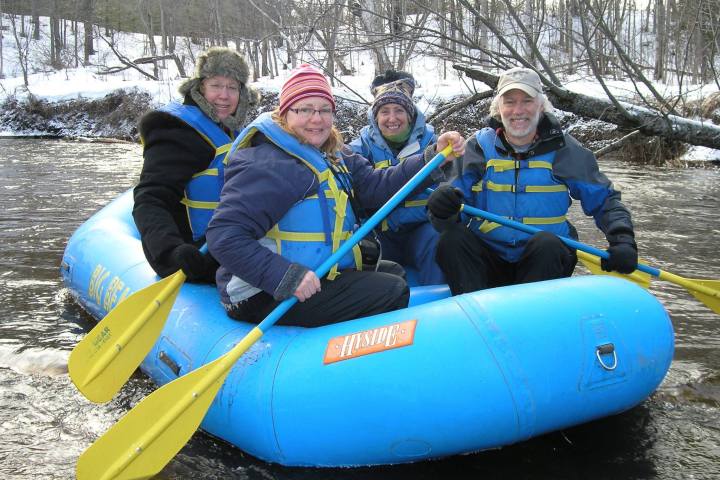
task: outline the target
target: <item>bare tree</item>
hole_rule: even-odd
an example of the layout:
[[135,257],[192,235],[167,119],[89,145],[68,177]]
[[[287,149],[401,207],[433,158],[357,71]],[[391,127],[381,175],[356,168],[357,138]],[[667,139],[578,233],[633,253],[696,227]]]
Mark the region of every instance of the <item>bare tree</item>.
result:
[[23,76],[23,82],[25,87],[28,88],[28,55],[30,43],[30,38],[26,36],[22,38],[17,26],[16,15],[9,15],[9,21],[14,38],[17,50],[18,60]]
[[[152,57],[156,57],[158,55],[157,48],[154,37],[155,35],[153,18],[150,12],[148,0],[139,0],[137,1],[139,17],[145,29],[147,40],[147,44],[149,48],[149,52]],[[153,77],[157,79],[159,76],[159,71],[157,63],[153,63]],[[118,52],[113,50],[117,56]]]
[[82,0],[79,2],[80,8],[80,14],[83,24],[83,31],[84,35],[83,42],[83,65],[90,65],[90,57],[96,53],[94,46],[93,30],[92,26],[94,12],[95,0]]
[[4,12],[2,0],[0,0],[0,79],[5,78],[4,71],[4,62],[3,47],[4,33],[3,33],[5,29],[3,21],[3,16]]
[[368,45],[374,55],[376,73],[383,72],[393,66],[384,45],[385,39],[382,10],[382,0],[355,0],[352,5],[352,13],[358,17],[364,31],[368,38]]

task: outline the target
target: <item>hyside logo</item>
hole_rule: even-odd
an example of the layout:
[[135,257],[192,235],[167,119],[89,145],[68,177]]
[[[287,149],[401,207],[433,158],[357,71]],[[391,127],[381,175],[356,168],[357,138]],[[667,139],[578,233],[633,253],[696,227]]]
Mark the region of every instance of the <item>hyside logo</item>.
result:
[[414,334],[417,321],[413,319],[358,332],[332,338],[328,343],[324,358],[324,365],[383,351],[411,345],[414,340]]

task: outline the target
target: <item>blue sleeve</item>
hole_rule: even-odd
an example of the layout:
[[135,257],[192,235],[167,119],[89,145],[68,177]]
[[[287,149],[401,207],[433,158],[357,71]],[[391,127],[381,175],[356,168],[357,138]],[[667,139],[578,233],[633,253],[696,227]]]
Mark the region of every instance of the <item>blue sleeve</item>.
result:
[[553,166],[553,173],[558,180],[567,185],[571,197],[580,201],[584,214],[593,217],[597,227],[606,234],[607,239],[611,241],[618,235],[634,235],[630,212],[621,201],[621,193],[613,188],[612,182],[600,171],[596,158],[593,153],[581,145],[571,135],[566,135],[566,146],[558,150]]
[[[424,166],[424,160],[422,155],[414,155],[397,165],[382,169],[375,169],[370,161],[360,155],[343,152],[344,160],[351,174],[354,192],[363,207],[370,210],[378,209]],[[429,175],[415,191],[420,191],[432,185],[432,180]]]
[[316,178],[309,169],[268,143],[255,147],[239,150],[233,154],[225,171],[225,183],[221,193],[220,203],[214,213],[206,235],[209,249],[215,259],[232,274],[273,295],[290,266],[290,261],[261,245],[259,241],[287,212],[294,204],[303,199],[316,183]]

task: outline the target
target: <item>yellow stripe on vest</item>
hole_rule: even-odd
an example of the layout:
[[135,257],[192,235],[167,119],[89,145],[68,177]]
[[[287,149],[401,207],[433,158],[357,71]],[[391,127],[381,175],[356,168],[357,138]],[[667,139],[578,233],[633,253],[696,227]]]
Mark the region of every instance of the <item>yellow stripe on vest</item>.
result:
[[272,227],[274,228],[267,232],[266,237],[276,240],[286,241],[307,242],[325,242],[325,234],[316,232],[297,232],[281,231],[276,227]]
[[195,178],[203,176],[218,176],[219,172],[217,168],[211,168],[195,173],[191,178]]
[[[541,193],[564,192],[568,191],[566,185],[551,185],[547,186],[543,185],[527,185],[525,188],[525,193]],[[486,186],[487,190],[498,192],[505,192],[516,193],[516,185],[512,184],[498,184],[491,181],[488,181]],[[472,186],[472,191],[477,192],[483,191],[482,181]]]
[[526,217],[522,219],[522,223],[526,224],[535,225],[540,225],[557,224],[562,223],[566,221],[566,215],[554,217]]
[[[503,172],[507,170],[511,170],[520,169],[520,161],[513,160],[499,159],[492,159],[487,162],[487,167],[493,167],[496,172]],[[528,162],[528,168],[540,168],[552,170],[552,165],[550,162],[537,160],[532,160]]]
[[566,192],[568,188],[564,185],[554,185],[550,186],[526,186],[526,192],[530,193],[553,192]]
[[191,208],[208,209],[212,210],[218,207],[219,202],[199,201],[190,200],[186,196],[179,203]]
[[[531,225],[544,225],[557,224],[562,223],[566,221],[566,216],[562,216],[552,217],[526,217],[522,219],[521,223]],[[484,220],[480,226],[478,227],[481,233],[488,233],[493,230],[501,226],[501,224]]]

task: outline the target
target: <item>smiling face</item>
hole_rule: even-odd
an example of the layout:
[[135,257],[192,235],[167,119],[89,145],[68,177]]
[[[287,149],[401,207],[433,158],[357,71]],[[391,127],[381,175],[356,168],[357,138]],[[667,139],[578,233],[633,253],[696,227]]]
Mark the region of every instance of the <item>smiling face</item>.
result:
[[288,109],[286,115],[286,122],[289,129],[299,138],[305,143],[309,144],[319,149],[323,146],[330,136],[333,123],[333,106],[327,99],[320,97],[309,97],[300,100],[292,104]]
[[381,133],[385,137],[389,137],[400,134],[406,130],[408,126],[409,120],[407,111],[404,108],[397,104],[389,103],[391,104],[386,104],[379,108],[376,115],[376,120]]
[[203,79],[201,84],[200,91],[207,101],[212,105],[213,109],[219,120],[223,120],[233,114],[237,108],[239,101],[240,91],[238,82],[234,79],[226,76],[217,75]]
[[505,131],[505,135],[508,141],[515,145],[526,145],[532,142],[534,138],[541,114],[543,110],[543,104],[540,96],[532,97],[525,92],[519,89],[512,89],[502,95],[498,105],[499,112]]

